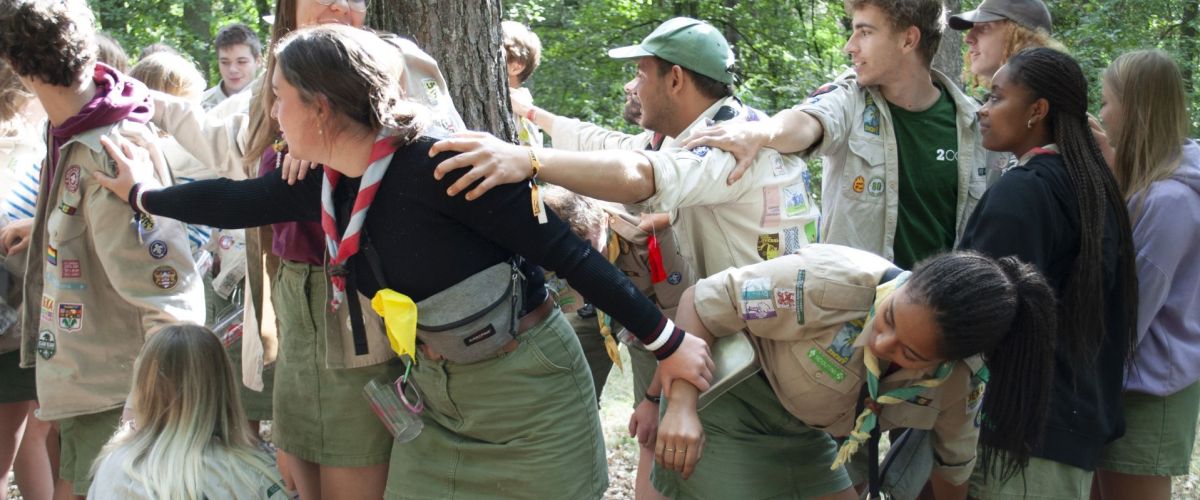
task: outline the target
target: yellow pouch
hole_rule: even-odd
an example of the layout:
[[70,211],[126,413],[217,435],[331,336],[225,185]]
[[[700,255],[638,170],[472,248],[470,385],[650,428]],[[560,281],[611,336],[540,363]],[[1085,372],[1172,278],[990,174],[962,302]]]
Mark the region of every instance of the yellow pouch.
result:
[[415,361],[416,342],[417,306],[410,297],[390,289],[380,289],[371,301],[371,306],[385,321],[386,332],[392,349],[400,356],[408,355]]

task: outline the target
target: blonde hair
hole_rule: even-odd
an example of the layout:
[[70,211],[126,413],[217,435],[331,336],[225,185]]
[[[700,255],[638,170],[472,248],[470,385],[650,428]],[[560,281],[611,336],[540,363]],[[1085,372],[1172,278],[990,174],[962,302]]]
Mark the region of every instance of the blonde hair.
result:
[[4,60],[0,58],[0,137],[10,137],[18,135],[23,132],[24,125],[19,116],[22,110],[35,96],[24,87],[15,71]]
[[149,88],[180,97],[186,96],[189,90],[198,89],[203,92],[206,83],[203,76],[191,62],[179,55],[166,52],[156,52],[144,57],[130,69],[129,76],[142,82]]
[[[1179,166],[1182,155],[1182,147],[1188,132],[1189,115],[1183,80],[1179,68],[1169,55],[1160,50],[1140,50],[1127,53],[1114,60],[1104,72],[1103,80],[1119,103],[1123,124],[1115,137],[1109,137],[1115,151],[1114,174],[1121,192],[1128,201],[1140,196],[1153,183],[1170,177]],[[1143,200],[1139,200],[1137,209],[1132,212],[1135,218]]]
[[150,498],[179,499],[200,499],[215,492],[202,491],[205,477],[215,475],[213,466],[218,463],[237,464],[221,469],[221,482],[237,491],[253,491],[263,486],[254,473],[270,478],[276,477],[273,467],[257,448],[247,426],[230,360],[220,340],[208,329],[197,325],[180,323],[169,325],[150,337],[136,361],[132,398],[136,426],[122,430],[105,446],[93,467],[92,474],[109,455],[120,457],[119,469],[144,488]]
[[[1001,59],[1001,66],[1012,56],[1025,49],[1041,47],[1056,50],[1067,54],[1067,48],[1044,30],[1039,28],[1032,29],[1021,25],[1009,19],[1005,19],[995,22],[999,25],[995,28],[1004,30],[1005,44]],[[968,51],[964,62],[963,81],[970,86],[978,88],[991,88],[991,76],[975,75],[970,71],[971,59]]]

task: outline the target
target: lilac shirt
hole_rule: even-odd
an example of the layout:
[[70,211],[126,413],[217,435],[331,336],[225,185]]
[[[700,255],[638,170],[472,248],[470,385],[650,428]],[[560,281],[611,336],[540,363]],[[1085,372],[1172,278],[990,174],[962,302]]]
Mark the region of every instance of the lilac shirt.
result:
[[[324,246],[324,233],[320,223],[304,221],[272,224],[273,233],[272,250],[274,254],[283,259],[318,266],[323,265],[325,251]],[[276,175],[275,160],[277,153],[269,147],[264,153],[260,165],[259,173],[260,177],[267,175]],[[319,174],[314,172],[309,175]]]
[[1129,204],[1130,214],[1135,217],[1133,232],[1139,288],[1137,330],[1139,341],[1126,381],[1126,390],[1163,396],[1170,395],[1200,380],[1200,259],[1195,252],[1196,243],[1200,241],[1200,145],[1190,140],[1184,144],[1182,164],[1172,177],[1152,184],[1147,190],[1144,204],[1139,214],[1136,196]]

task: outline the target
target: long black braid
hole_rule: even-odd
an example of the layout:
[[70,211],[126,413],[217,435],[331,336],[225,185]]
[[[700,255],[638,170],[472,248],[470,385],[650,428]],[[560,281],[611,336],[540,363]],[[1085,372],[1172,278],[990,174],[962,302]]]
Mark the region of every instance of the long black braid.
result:
[[[1049,102],[1047,125],[1064,159],[1071,186],[1077,200],[1080,224],[1079,251],[1062,294],[1059,327],[1059,342],[1066,346],[1076,374],[1093,367],[1104,339],[1119,342],[1127,356],[1131,356],[1136,342],[1137,283],[1130,222],[1123,197],[1114,177],[1107,166],[1088,124],[1087,109],[1087,82],[1077,62],[1067,54],[1051,49],[1035,48],[1023,51],[1010,58],[1007,64],[1014,80],[1032,92],[1034,99],[1043,98]],[[1121,304],[1105,304],[1104,295],[1102,242],[1109,209],[1117,213],[1118,279],[1124,284]],[[1122,307],[1127,319],[1122,332],[1109,332],[1102,318],[1106,307]]]
[[1006,479],[1025,467],[1033,449],[1040,441],[1044,429],[1052,388],[1044,382],[1053,378],[1057,308],[1053,290],[1036,268],[1011,256],[996,260],[978,253],[961,251],[928,258],[917,264],[906,286],[911,300],[929,306],[942,333],[941,358],[957,361],[981,353],[991,373],[982,407],[986,429],[980,436],[981,453],[978,467],[990,471],[990,464],[998,461],[1000,476]]

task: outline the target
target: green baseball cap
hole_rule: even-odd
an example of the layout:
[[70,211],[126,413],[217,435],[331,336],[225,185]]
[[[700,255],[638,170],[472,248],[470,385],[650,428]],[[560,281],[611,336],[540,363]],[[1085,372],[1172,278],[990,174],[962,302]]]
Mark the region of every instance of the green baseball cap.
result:
[[735,60],[734,55],[723,35],[713,26],[703,21],[685,17],[676,17],[665,22],[657,28],[639,44],[609,50],[608,56],[615,59],[633,59],[650,56],[656,56],[662,59],[723,83],[732,84],[734,79],[731,68]]

